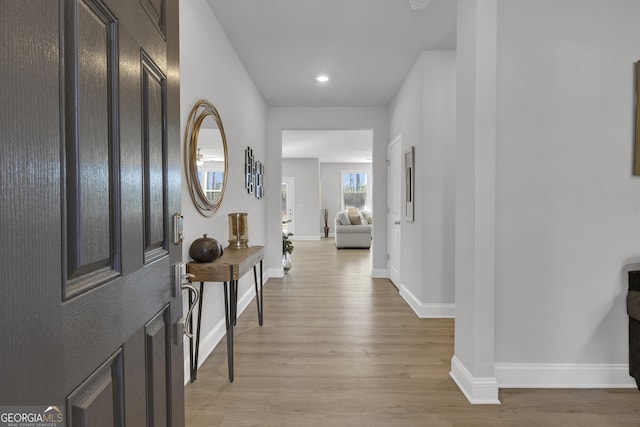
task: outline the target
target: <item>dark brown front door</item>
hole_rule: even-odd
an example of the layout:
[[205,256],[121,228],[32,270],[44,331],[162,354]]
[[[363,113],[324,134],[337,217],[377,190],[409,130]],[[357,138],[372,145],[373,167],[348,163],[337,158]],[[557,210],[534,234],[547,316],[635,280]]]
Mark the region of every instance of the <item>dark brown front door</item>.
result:
[[171,217],[180,209],[178,42],[178,0],[1,0],[0,5],[0,186],[2,193],[0,212],[1,281],[0,286],[0,406],[63,406],[67,424],[75,426],[179,426],[184,424],[182,335],[178,325],[182,315],[182,297],[174,288],[173,265],[181,261],[181,247],[173,244]]

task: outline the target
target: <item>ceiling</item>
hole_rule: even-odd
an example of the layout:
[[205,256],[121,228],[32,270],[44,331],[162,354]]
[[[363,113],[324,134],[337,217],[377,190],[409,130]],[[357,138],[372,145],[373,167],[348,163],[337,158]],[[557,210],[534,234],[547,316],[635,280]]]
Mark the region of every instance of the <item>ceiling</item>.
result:
[[[207,0],[237,54],[266,103],[270,107],[354,107],[387,106],[423,50],[456,49],[456,0],[430,0],[426,8],[416,11],[411,8],[408,0]],[[362,158],[360,148],[352,153],[345,147],[361,147],[360,143],[345,144],[345,137],[356,137],[354,133],[333,131],[327,132],[294,132],[283,137],[283,157],[307,157],[318,156],[323,161],[343,161],[347,158]],[[315,82],[315,75],[327,73],[331,79],[326,83]],[[302,146],[310,148],[322,147],[321,153],[302,152]],[[322,154],[341,153],[340,159],[329,159]],[[371,158],[371,141],[368,142],[368,157]],[[330,149],[337,145],[341,150]]]
[[[427,7],[418,11],[411,9],[408,0],[208,0],[226,35],[269,107],[330,106],[387,106],[422,51],[456,48],[456,0],[430,0]],[[327,73],[331,79],[325,84],[316,83],[315,76],[320,73]]]
[[373,130],[347,130],[299,131],[282,131],[282,158],[317,158],[322,163],[372,163],[372,152]]

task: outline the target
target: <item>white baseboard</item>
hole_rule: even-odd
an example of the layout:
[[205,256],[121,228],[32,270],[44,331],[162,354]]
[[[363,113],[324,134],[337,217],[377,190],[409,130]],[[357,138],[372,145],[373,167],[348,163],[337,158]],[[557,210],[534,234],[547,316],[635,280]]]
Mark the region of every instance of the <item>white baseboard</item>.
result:
[[495,369],[496,377],[500,388],[636,388],[635,380],[629,376],[629,364],[532,364],[510,363],[495,363]]
[[495,377],[473,377],[471,374],[454,354],[451,361],[451,368],[450,375],[459,388],[471,404],[500,404],[498,396],[498,383]]
[[443,303],[424,303],[418,300],[404,285],[400,285],[400,295],[408,304],[413,310],[419,318],[455,318],[455,304]]
[[266,273],[269,278],[273,277],[274,278],[280,278],[284,277],[284,270],[281,266],[280,268],[271,268],[267,269]]
[[298,240],[302,241],[303,240],[315,241],[321,239],[320,235],[294,235],[289,237],[289,239],[293,241]]
[[386,269],[378,269],[372,268],[371,273],[371,277],[374,278],[388,278],[388,270]]
[[[198,368],[202,365],[207,358],[213,351],[220,341],[225,337],[226,331],[226,324],[223,316],[208,334],[201,336],[200,341],[198,363]],[[255,287],[251,286],[238,300],[237,309],[237,316],[239,317],[255,297]],[[190,364],[189,341],[186,337],[183,341],[184,354],[185,358],[184,363],[184,384],[186,385],[190,380]],[[263,276],[263,282],[266,282],[270,276]]]

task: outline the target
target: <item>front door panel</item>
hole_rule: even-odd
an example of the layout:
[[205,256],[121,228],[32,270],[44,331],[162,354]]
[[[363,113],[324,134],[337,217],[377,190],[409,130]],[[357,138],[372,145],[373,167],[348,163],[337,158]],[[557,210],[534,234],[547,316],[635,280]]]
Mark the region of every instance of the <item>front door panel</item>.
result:
[[64,286],[64,297],[68,299],[119,276],[120,258],[120,229],[116,212],[120,183],[119,168],[119,139],[117,118],[119,85],[117,69],[118,59],[118,36],[116,18],[98,3],[90,0],[85,1],[67,0],[64,6],[64,18],[62,32],[64,51],[61,85],[64,91],[63,128],[64,169],[66,209],[66,278]]
[[[179,105],[178,62],[178,1],[64,0],[56,2],[12,1],[0,3],[0,30],[7,41],[0,64],[2,93],[11,97],[1,108],[2,218],[15,218],[13,227],[2,224],[2,296],[3,321],[0,366],[3,382],[0,399],[3,405],[64,405],[67,424],[82,426],[140,425],[154,426],[183,425],[182,337],[175,336],[177,322],[182,316],[182,297],[173,295],[172,265],[181,261],[181,248],[171,243],[169,219],[180,207],[180,172],[179,110],[170,105]],[[22,244],[30,231],[39,245],[30,257],[28,245]],[[13,69],[21,66],[22,76]]]
[[122,351],[120,349],[111,357],[77,388],[67,399],[67,424],[76,427],[83,427],[124,425],[124,401]]

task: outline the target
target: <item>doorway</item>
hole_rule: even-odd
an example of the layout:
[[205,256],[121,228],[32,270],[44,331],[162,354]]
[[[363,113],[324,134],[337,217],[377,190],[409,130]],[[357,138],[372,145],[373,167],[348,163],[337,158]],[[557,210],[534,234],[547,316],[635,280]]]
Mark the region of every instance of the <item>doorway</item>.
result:
[[[375,192],[372,187],[374,180],[372,164],[373,152],[373,129],[358,129],[328,130],[282,130],[282,177],[292,177],[296,182],[295,190],[296,194],[295,225],[296,240],[318,240],[325,236],[325,211],[326,217],[327,234],[331,239],[335,231],[334,219],[339,211],[345,210],[343,175],[343,171],[360,171],[367,176],[366,194],[361,194],[371,199],[375,197]],[[373,204],[372,200],[363,200],[362,210],[371,211]],[[364,187],[354,189],[361,191]]]
[[295,195],[294,188],[294,177],[282,177],[281,198],[281,206],[282,228],[283,233],[294,233],[294,199]]

